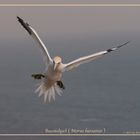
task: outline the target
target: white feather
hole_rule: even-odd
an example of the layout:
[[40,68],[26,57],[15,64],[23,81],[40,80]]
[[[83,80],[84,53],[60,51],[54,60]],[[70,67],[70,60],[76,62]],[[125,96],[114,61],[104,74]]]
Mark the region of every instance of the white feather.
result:
[[55,100],[55,91],[53,86],[52,88],[52,95],[54,102]]
[[30,26],[28,27],[31,29],[32,33],[31,35],[34,40],[36,44],[38,44],[39,47],[43,56],[43,59],[46,65],[47,65],[52,62],[52,60],[46,47],[40,38],[35,30]]
[[55,89],[56,93],[60,96],[63,96],[61,95],[62,91],[56,84]]
[[47,91],[49,92],[48,96],[49,94],[49,98],[48,98],[50,103],[51,99],[51,95],[52,93],[51,88]]
[[49,92],[50,91],[46,91],[45,93],[44,91],[44,102],[46,102]]
[[64,67],[64,71],[68,71],[76,67],[77,67],[82,64],[87,63],[101,57],[102,56],[106,54],[116,50],[122,47],[123,46],[127,45],[129,42],[129,41],[125,43],[116,47],[103,51],[101,51],[97,53],[92,54],[87,56],[82,57],[73,61],[69,63],[65,64],[64,65],[65,69]]
[[47,102],[47,100],[50,102],[52,98],[55,102],[55,96],[57,93],[60,97],[62,92],[62,91],[59,86],[58,86],[55,84],[48,89],[46,87],[46,83],[45,85],[44,81],[42,81],[39,86],[36,90],[37,91],[34,91],[39,93],[39,97],[43,95],[44,95],[44,102]]

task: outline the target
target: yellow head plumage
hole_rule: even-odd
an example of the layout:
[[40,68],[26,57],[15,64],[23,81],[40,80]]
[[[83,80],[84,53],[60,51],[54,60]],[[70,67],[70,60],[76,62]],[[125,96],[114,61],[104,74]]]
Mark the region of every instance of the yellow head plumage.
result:
[[53,57],[55,58],[53,59],[56,64],[63,62],[62,61],[62,60],[59,56],[55,56],[57,57]]

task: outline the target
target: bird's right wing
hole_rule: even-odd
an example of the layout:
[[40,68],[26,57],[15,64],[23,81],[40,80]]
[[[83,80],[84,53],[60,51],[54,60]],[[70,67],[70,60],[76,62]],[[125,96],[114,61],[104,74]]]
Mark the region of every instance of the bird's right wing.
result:
[[83,57],[80,58],[66,64],[64,64],[64,71],[68,71],[73,69],[73,68],[77,67],[82,64],[87,63],[101,57],[104,55],[116,50],[123,46],[124,46],[129,43],[129,41],[125,43],[116,47],[109,49],[107,49],[107,50],[96,53]]
[[17,18],[20,23],[26,30],[29,34],[30,36],[31,34],[31,36],[38,45],[41,50],[41,51],[43,55],[43,59],[46,65],[47,65],[52,62],[52,60],[46,47],[40,38],[35,30],[27,23],[23,21],[24,20],[19,17],[17,17]]

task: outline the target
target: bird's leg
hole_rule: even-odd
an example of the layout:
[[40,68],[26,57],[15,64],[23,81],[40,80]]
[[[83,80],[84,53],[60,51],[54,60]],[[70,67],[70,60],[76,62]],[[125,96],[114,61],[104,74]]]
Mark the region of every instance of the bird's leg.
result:
[[38,73],[40,74],[32,74],[31,76],[35,79],[41,79],[45,77],[45,75]]
[[58,86],[62,89],[65,89],[65,87],[62,81],[58,81],[56,82]]

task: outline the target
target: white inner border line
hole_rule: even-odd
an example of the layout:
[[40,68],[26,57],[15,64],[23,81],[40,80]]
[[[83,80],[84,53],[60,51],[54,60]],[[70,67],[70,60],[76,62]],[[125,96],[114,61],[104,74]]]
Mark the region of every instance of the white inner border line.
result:
[[[131,3],[133,4],[0,4],[0,7],[140,7],[140,2],[139,4],[135,4]],[[123,136],[121,137],[132,136],[130,137],[135,136],[140,137],[140,133],[136,134],[0,134],[0,137],[4,136],[5,137],[12,137],[10,136],[15,137],[20,136],[25,137],[38,136],[36,137],[49,136],[99,136],[101,137],[106,136],[104,137],[113,136],[118,137]]]
[[132,136],[130,137],[135,136],[140,137],[140,134],[0,134],[0,136],[5,136],[9,137],[14,136],[14,137],[21,136],[27,137],[34,136],[40,137],[45,136],[60,136],[58,137],[65,136],[95,136],[93,137],[97,136],[100,136],[105,137],[103,136],[108,137],[113,136],[118,137],[116,136],[120,137],[121,135],[121,137]]
[[140,2],[139,4],[135,4],[131,3],[133,4],[0,4],[0,6],[7,7],[25,7],[23,6],[30,7],[140,7]]

